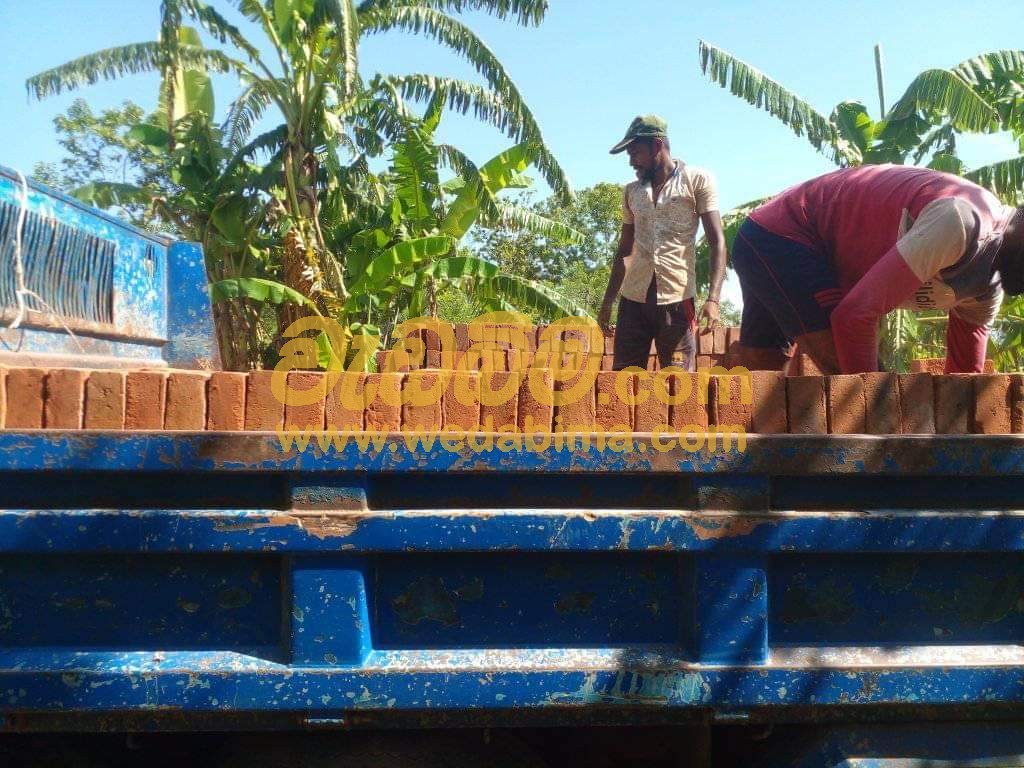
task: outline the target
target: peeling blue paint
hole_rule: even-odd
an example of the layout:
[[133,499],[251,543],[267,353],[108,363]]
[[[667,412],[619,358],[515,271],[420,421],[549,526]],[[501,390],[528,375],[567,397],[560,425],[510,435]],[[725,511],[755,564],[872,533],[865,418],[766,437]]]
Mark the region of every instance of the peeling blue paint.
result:
[[303,712],[328,721],[359,711],[662,708],[771,716],[795,708],[858,708],[876,705],[1024,705],[1024,512],[1017,509],[1024,466],[1024,439],[1010,437],[881,439],[801,436],[751,437],[746,453],[604,455],[595,450],[518,454],[394,451],[382,457],[354,452],[282,456],[270,434],[0,433],[0,712],[52,711]]
[[[28,318],[18,330],[0,330],[0,351],[75,356],[88,365],[88,356],[129,359],[152,363],[165,362],[175,367],[211,369],[219,366],[203,255],[199,245],[175,242],[143,231],[31,180],[28,192],[28,211],[41,217],[40,222],[61,222],[80,234],[93,236],[115,248],[109,298],[113,314],[104,323],[69,317],[60,318],[76,336],[72,338],[54,318]],[[21,188],[16,172],[0,166],[0,203],[21,208]],[[13,224],[0,233],[0,261],[5,271],[12,260],[15,228]],[[44,294],[55,295],[78,289],[58,275],[45,284]],[[1,313],[14,307],[0,306]]]

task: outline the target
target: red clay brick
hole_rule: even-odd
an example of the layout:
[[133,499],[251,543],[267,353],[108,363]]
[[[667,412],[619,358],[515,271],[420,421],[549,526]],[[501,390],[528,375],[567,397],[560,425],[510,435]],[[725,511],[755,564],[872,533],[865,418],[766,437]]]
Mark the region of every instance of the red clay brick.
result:
[[900,416],[899,393],[896,374],[881,372],[863,373],[866,411],[866,426],[868,434],[900,434]]
[[432,350],[427,350],[426,355],[426,363],[425,367],[429,369],[442,369],[442,354],[440,351]]
[[731,326],[727,328],[726,345],[726,350],[732,352],[735,346],[739,345],[741,328],[737,326]]
[[52,369],[46,377],[45,391],[44,426],[51,429],[81,429],[83,422],[85,391],[85,383],[89,372],[81,369]]
[[975,407],[972,431],[977,434],[1012,434],[1013,393],[1010,376],[1005,374],[981,374],[973,377]]
[[[704,384],[706,377],[693,373],[672,373],[669,379],[670,394],[672,401],[669,407],[669,423],[673,430],[682,430],[695,427],[702,431],[706,431],[709,423],[708,402],[702,402],[699,390]],[[689,394],[685,395],[688,388]],[[681,402],[675,402],[681,398]]]
[[[480,384],[480,374],[474,372],[456,371],[450,376],[443,401],[443,413],[444,430],[469,431],[476,430],[481,423]],[[514,397],[518,400],[518,391]]]
[[207,421],[207,429],[221,431],[239,431],[245,428],[245,397],[246,377],[244,373],[219,371],[212,374],[207,385],[208,410]]
[[367,374],[360,372],[340,372],[335,387],[327,393],[325,413],[325,423],[328,428],[344,431],[359,431],[363,429],[363,423],[365,403],[365,385]]
[[[945,371],[945,358],[929,358],[925,359],[919,359],[910,361],[910,373],[930,373],[933,375],[942,375]],[[983,369],[983,373],[995,373],[995,366],[993,360],[985,359]]]
[[207,375],[202,373],[182,372],[173,372],[168,375],[166,385],[166,402],[164,420],[164,430],[187,430],[200,431],[204,429],[206,421],[206,385]]
[[661,376],[657,374],[634,374],[632,383],[634,396],[631,423],[635,432],[653,432],[657,430],[665,430],[669,425],[669,412],[672,388],[671,374]]
[[727,330],[725,326],[719,325],[713,329],[713,354],[720,354],[724,355],[728,350],[727,345]]
[[824,375],[821,370],[810,355],[801,353],[799,357],[799,375],[806,376],[820,376]]
[[788,428],[785,377],[780,371],[752,371],[754,401],[751,422],[752,432],[760,434],[777,434],[786,433]]
[[5,424],[7,429],[38,429],[44,426],[44,402],[46,370],[35,368],[10,368],[7,372],[7,411]]
[[696,365],[697,370],[709,370],[713,365],[713,361],[710,355],[698,355]]
[[537,325],[534,329],[534,334],[535,338],[534,345],[535,351],[539,349],[540,345],[543,341],[545,336],[546,325]]
[[858,374],[838,375],[826,377],[828,402],[828,422],[830,434],[863,434],[867,432],[865,391],[863,378]]
[[[752,422],[753,408],[753,382],[749,377],[745,383],[743,376],[720,376],[711,377],[710,386],[710,412],[713,424],[720,426],[731,426],[740,427],[749,432],[753,430]],[[749,402],[743,403],[745,393]]]
[[367,390],[366,395],[365,424],[367,430],[398,432],[401,428],[402,404],[401,391],[403,378],[407,374],[397,373],[369,374],[366,381]]
[[974,398],[973,376],[960,374],[952,374],[933,377],[935,422],[936,434],[971,434]]
[[164,429],[183,429],[200,431],[206,427],[206,374],[175,372],[168,374],[164,415]]
[[524,326],[515,326],[513,330],[519,333],[514,336],[517,346],[521,346],[525,342],[525,349],[531,357],[536,352],[537,346],[537,339],[534,327],[529,324]]
[[[326,374],[312,371],[291,371],[288,375],[288,389],[285,405],[285,429],[323,429],[325,425],[326,401]],[[305,402],[311,398],[316,398],[311,402]]]
[[940,375],[944,373],[945,365],[945,358],[928,358],[926,359],[917,359],[910,361],[909,369],[911,373],[929,373],[933,375]]
[[788,427],[791,434],[827,434],[825,379],[819,376],[792,376],[787,378]]
[[[595,421],[598,429],[608,431],[622,430],[629,431],[632,427],[632,408],[631,403],[634,387],[633,376],[629,373],[609,372],[599,372],[596,383],[596,398]],[[616,383],[622,380],[619,389],[623,390],[621,394],[616,390]]]
[[426,351],[435,351],[440,352],[442,348],[442,340],[437,330],[429,328],[420,328],[420,336],[424,343]]
[[588,387],[581,386],[588,381],[593,381],[594,376],[585,371],[576,369],[571,377],[555,381],[555,389],[559,399],[565,398],[565,402],[556,405],[554,415],[556,427],[560,424],[562,430],[573,432],[591,428],[596,423],[596,397],[593,383]]
[[125,428],[129,430],[163,430],[164,421],[166,373],[161,371],[129,371],[126,377],[125,390]]
[[508,350],[474,348],[457,355],[455,370],[484,371],[506,371],[508,366]]
[[283,400],[275,395],[272,390],[272,379],[274,372],[267,370],[251,371],[247,376],[245,429],[249,431],[271,431],[283,428],[285,407]]
[[423,361],[408,350],[393,349],[376,351],[377,371],[383,373],[403,373],[421,368]]
[[531,337],[535,342],[535,337],[532,327],[511,323],[501,323],[496,326],[495,337],[497,344],[501,347],[511,350],[528,353],[532,347],[530,341]]
[[609,333],[605,333],[604,338],[604,355],[614,355],[614,331]]
[[533,356],[527,351],[519,349],[511,349],[506,352],[506,357],[507,361],[505,369],[508,372],[512,372],[522,374],[529,366]]
[[456,351],[463,352],[470,348],[471,343],[468,324],[460,324],[454,324],[454,328],[456,343]]
[[520,432],[551,432],[553,428],[553,377],[551,371],[545,368],[532,367],[527,370],[520,387],[518,409],[518,424]]
[[1011,380],[1012,402],[1011,424],[1013,432],[1017,434],[1024,432],[1024,374],[1011,374]]
[[519,393],[523,377],[519,372],[481,372],[479,381],[480,413],[480,424],[486,428],[490,426],[495,431],[501,431],[507,428],[515,429],[518,423],[518,409]]
[[125,373],[121,371],[91,371],[85,386],[84,417],[83,421],[85,429],[99,429],[122,430],[125,424]]
[[698,331],[697,340],[697,351],[699,355],[709,355],[714,353],[714,335],[713,331],[707,330]]
[[6,382],[7,368],[0,368],[0,429],[5,428],[6,402],[7,402],[6,393]]
[[918,374],[897,374],[897,381],[899,392],[900,414],[900,429],[902,434],[935,434],[934,391],[931,374],[924,373]]
[[443,425],[442,412],[442,401],[445,382],[443,375],[437,372],[414,371],[408,374],[403,381],[402,390],[402,430],[407,431],[440,431]]
[[614,363],[614,355],[603,355],[601,361],[601,371],[612,371]]

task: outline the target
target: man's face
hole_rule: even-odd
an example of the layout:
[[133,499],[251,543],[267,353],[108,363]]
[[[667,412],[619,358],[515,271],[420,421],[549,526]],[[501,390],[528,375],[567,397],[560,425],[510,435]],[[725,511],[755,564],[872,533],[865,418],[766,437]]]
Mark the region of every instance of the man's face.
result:
[[655,160],[659,142],[635,141],[627,147],[630,164],[639,180],[644,183],[653,179],[655,168]]

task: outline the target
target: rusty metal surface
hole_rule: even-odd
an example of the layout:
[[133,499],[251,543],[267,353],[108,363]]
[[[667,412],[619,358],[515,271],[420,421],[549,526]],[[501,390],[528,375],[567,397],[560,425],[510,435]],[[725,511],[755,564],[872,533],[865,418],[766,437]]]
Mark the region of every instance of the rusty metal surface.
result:
[[1024,442],[1019,438],[827,438],[788,436],[749,439],[745,453],[603,455],[593,450],[511,454],[408,450],[398,435],[395,452],[282,455],[272,434],[0,433],[0,710],[13,714],[166,712],[234,715],[277,713],[290,722],[298,712],[326,722],[393,710],[413,718],[459,711],[482,718],[520,710],[556,716],[599,710],[707,713],[714,717],[821,719],[825,709],[964,706],[982,712],[1024,707],[1024,578],[1024,513],[1019,508]]
[[925,478],[980,477],[1018,477],[1024,474],[1024,436],[933,436],[749,435],[746,449],[689,451],[678,447],[662,453],[653,449],[649,435],[636,435],[637,451],[625,454],[589,449],[504,452],[495,449],[478,452],[464,445],[452,452],[437,444],[426,450],[421,446],[407,447],[404,434],[391,435],[383,451],[363,450],[351,440],[342,450],[320,451],[314,444],[308,451],[283,450],[278,435],[270,433],[211,432],[196,433],[138,432],[132,433],[27,431],[0,433],[0,456],[11,470],[64,469],[79,471],[265,471],[407,473],[632,473],[686,475],[726,474],[776,476],[913,476]]

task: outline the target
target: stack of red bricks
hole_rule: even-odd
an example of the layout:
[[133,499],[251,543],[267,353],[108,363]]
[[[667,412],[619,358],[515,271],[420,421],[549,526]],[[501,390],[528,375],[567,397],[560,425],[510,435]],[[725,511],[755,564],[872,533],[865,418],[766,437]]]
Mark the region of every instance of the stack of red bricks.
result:
[[[679,430],[713,426],[739,427],[751,433],[916,434],[1007,434],[1024,432],[1024,374],[933,375],[928,373],[785,377],[775,372],[752,372],[750,402],[743,403],[741,377],[672,373],[597,373],[591,382],[582,381],[585,371],[482,372],[421,370],[402,373],[343,373],[329,392],[326,373],[289,371],[284,402],[272,390],[272,372],[230,373],[10,368],[0,370],[0,429],[190,430],[265,431],[283,428],[361,430],[461,430],[514,428],[523,431],[578,430]],[[560,405],[552,394],[576,389],[579,396]],[[433,390],[437,397],[417,398],[412,394]]]
[[[603,343],[593,348],[588,333],[578,330],[558,331],[557,337],[547,326],[526,327],[507,324],[455,324],[452,328],[455,349],[445,349],[439,335],[432,331],[420,331],[405,351],[386,350],[377,352],[377,370],[381,372],[404,372],[427,369],[485,371],[511,371],[522,370],[532,365],[538,348],[547,338],[549,352],[560,356],[560,364],[567,368],[586,367],[590,356],[601,358],[592,364],[601,371],[612,371],[614,334],[603,335]],[[731,367],[739,362],[737,351],[740,328],[721,326],[698,336],[698,369],[721,365]],[[655,347],[652,342],[646,370],[654,372],[660,369]]]

